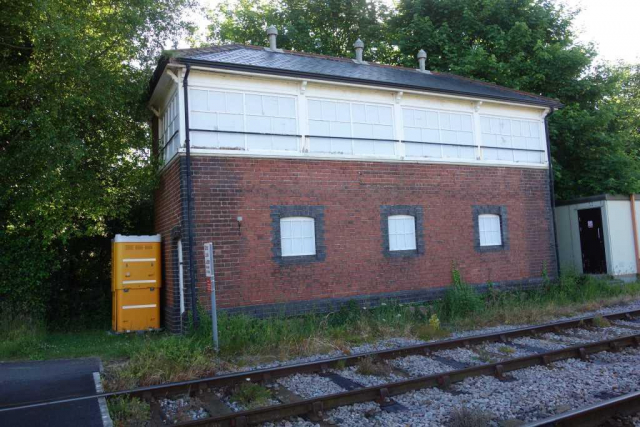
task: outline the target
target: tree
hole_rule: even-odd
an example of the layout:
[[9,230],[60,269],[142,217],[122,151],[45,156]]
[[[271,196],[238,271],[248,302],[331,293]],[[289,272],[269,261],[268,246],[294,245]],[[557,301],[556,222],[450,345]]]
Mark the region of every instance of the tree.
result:
[[275,24],[283,34],[279,38],[279,45],[297,50],[346,57],[352,56],[352,43],[359,35],[370,50],[366,57],[383,63],[416,67],[416,53],[422,48],[428,52],[428,69],[452,73],[559,99],[566,107],[550,117],[550,132],[558,198],[563,199],[606,192],[627,193],[640,191],[640,159],[638,155],[638,68],[593,64],[597,53],[593,45],[577,43],[571,25],[579,10],[569,10],[552,0],[400,0],[396,10],[388,10],[376,2],[336,0],[280,0],[274,3],[254,3],[242,0],[234,7],[225,4],[221,7],[210,27],[210,40],[217,42],[238,42],[264,45],[267,41],[264,30],[268,24]]
[[359,38],[365,41],[365,56],[368,60],[387,61],[391,56],[391,48],[385,36],[385,23],[389,14],[388,8],[378,0],[292,0],[262,1],[240,0],[237,4],[223,3],[216,10],[210,11],[209,41],[215,43],[237,42],[246,44],[267,45],[266,28],[273,24],[279,29],[278,43],[279,47],[305,52],[345,57],[353,56],[353,43]]
[[[110,224],[118,223],[122,231],[143,219],[129,216],[134,209],[149,202],[154,176],[149,157],[148,113],[145,99],[154,59],[162,49],[165,42],[186,28],[180,16],[191,0],[127,0],[123,1],[39,0],[20,2],[0,0],[2,13],[0,44],[3,71],[0,75],[0,258],[0,302],[3,306],[38,315],[44,313],[48,301],[67,286],[79,290],[92,284],[55,281],[63,271],[72,271],[77,280],[79,262],[70,266],[71,259],[82,259],[92,266],[108,238]],[[100,238],[100,244],[85,243],[90,238]],[[99,261],[108,264],[108,253]],[[144,214],[150,218],[150,209]]]
[[593,89],[591,94],[576,102],[569,103],[551,117],[551,135],[558,194],[560,198],[568,199],[572,197],[593,195],[603,193],[624,194],[637,193],[640,189],[640,70],[638,66],[600,66],[594,73],[592,78]]
[[638,90],[638,69],[594,64],[597,52],[593,46],[577,43],[570,25],[579,11],[570,11],[555,2],[546,0],[400,0],[397,13],[389,22],[390,35],[399,48],[397,63],[413,65],[415,53],[422,48],[429,52],[429,69],[457,74],[559,99],[566,106],[549,119],[558,200],[607,192],[626,194],[639,191],[640,164],[637,114]]

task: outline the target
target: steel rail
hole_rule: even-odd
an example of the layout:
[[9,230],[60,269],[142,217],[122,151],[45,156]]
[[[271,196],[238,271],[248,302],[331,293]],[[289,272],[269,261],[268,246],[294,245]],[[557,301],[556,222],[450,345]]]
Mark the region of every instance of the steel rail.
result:
[[126,395],[148,400],[157,397],[165,397],[180,394],[194,395],[203,390],[235,385],[242,382],[266,382],[298,373],[316,373],[340,366],[353,366],[364,358],[391,359],[412,355],[427,355],[431,352],[480,344],[490,342],[506,342],[510,339],[558,331],[564,329],[593,325],[594,319],[599,318],[605,318],[609,320],[624,319],[630,319],[636,316],[640,316],[640,310],[632,310],[603,315],[587,316],[569,320],[558,321],[544,324],[458,338],[430,342],[423,344],[392,349],[324,359],[316,361],[241,372],[237,372],[205,378],[143,387],[127,390],[90,395],[74,396],[68,396],[36,402],[29,404],[0,406],[0,412],[99,398],[103,397],[107,398]]
[[548,365],[554,362],[576,358],[587,359],[589,355],[605,351],[616,351],[629,346],[640,347],[640,333],[612,339],[574,346],[538,354],[446,372],[339,393],[307,399],[296,402],[237,412],[209,418],[173,424],[180,427],[194,426],[239,427],[273,421],[294,416],[313,414],[321,416],[324,411],[342,406],[372,401],[376,401],[383,406],[390,403],[389,397],[429,387],[440,387],[447,388],[450,384],[462,381],[466,378],[489,375],[504,379],[505,373],[539,365]]
[[625,416],[640,412],[640,391],[636,391],[607,400],[547,418],[524,424],[523,427],[538,427],[555,426],[559,427],[572,426],[591,426],[595,427],[600,425],[607,420],[616,416]]

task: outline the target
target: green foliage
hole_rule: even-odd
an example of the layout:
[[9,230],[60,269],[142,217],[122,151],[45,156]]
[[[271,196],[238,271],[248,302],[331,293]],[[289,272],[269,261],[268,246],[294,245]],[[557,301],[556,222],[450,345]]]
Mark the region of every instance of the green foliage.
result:
[[150,404],[138,398],[132,398],[125,396],[118,396],[107,399],[107,406],[112,420],[115,427],[122,427],[126,426],[130,427],[137,426],[146,426],[150,417]]
[[433,70],[479,79],[559,99],[566,107],[550,117],[550,130],[558,199],[592,195],[605,192],[626,194],[640,191],[640,138],[639,129],[640,75],[637,67],[592,64],[597,52],[593,46],[578,43],[570,25],[578,12],[567,10],[562,4],[545,0],[401,0],[398,5],[398,12],[389,22],[390,34],[399,48],[398,63],[413,66],[415,53],[423,47],[429,54],[429,67]]
[[0,80],[0,245],[0,297],[12,311],[41,316],[50,308],[48,315],[67,318],[76,313],[104,313],[108,311],[108,239],[114,232],[147,231],[151,220],[150,200],[155,181],[149,154],[148,113],[145,107],[145,99],[154,59],[167,40],[183,29],[181,14],[191,0],[82,1],[78,0],[36,0],[28,2],[3,2],[0,54],[4,67]]
[[386,361],[373,358],[374,357],[365,357],[358,361],[356,365],[356,370],[358,374],[371,376],[384,377],[389,376],[392,372],[392,368]]
[[365,43],[365,60],[389,61],[393,49],[385,36],[386,21],[390,13],[386,5],[380,0],[357,0],[353,1],[337,0],[293,0],[261,1],[241,0],[233,3],[228,1],[219,5],[216,9],[208,12],[212,22],[209,28],[209,41],[216,43],[233,42],[259,45],[263,46],[267,44],[266,29],[269,25],[276,25],[279,31],[278,46],[285,49],[345,57],[353,57],[353,44],[359,36]]
[[547,0],[401,0],[390,11],[377,1],[366,0],[350,1],[284,0],[261,2],[243,0],[235,4],[225,3],[210,14],[209,40],[215,42],[235,42],[266,45],[266,25],[275,24],[280,31],[279,45],[301,51],[348,57],[353,57],[352,44],[358,36],[365,42],[365,58],[384,63],[415,68],[417,52],[421,49],[428,51],[428,69],[482,80],[558,99],[567,106],[550,117],[550,129],[557,198],[564,199],[606,192],[624,194],[640,191],[640,72],[639,66],[593,64],[597,53],[594,45],[578,43],[571,26],[579,11],[568,9],[560,3]]
[[480,311],[484,305],[481,297],[477,291],[463,281],[459,270],[455,266],[452,270],[452,285],[447,291],[442,301],[441,306],[442,315],[445,319],[452,320],[458,319]]
[[256,383],[247,382],[240,385],[236,391],[232,394],[231,400],[235,402],[239,403],[248,409],[256,408],[267,405],[271,396],[270,390]]

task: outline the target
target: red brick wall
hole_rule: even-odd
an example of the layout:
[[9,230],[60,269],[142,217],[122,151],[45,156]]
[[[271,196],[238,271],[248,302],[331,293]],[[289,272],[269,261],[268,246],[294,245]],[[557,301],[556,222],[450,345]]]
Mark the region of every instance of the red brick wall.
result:
[[177,241],[172,234],[172,230],[179,230],[181,223],[181,210],[182,206],[181,197],[180,166],[179,158],[162,173],[159,186],[155,193],[155,203],[154,218],[155,232],[162,235],[162,254],[163,272],[162,305],[163,323],[170,331],[180,331],[179,294],[179,286],[177,280]]
[[[465,280],[470,283],[500,282],[542,277],[543,267],[555,272],[555,257],[551,240],[551,214],[546,170],[471,166],[236,158],[193,157],[196,244],[195,248],[199,290],[204,284],[202,244],[211,240],[215,246],[215,265],[219,307],[224,308],[441,287],[450,284],[452,262],[457,264]],[[281,265],[273,261],[270,210],[271,205],[324,205],[326,257],[324,261],[300,265]],[[425,255],[413,258],[388,258],[383,255],[380,216],[380,205],[421,205],[424,210]],[[500,252],[478,253],[474,249],[472,205],[505,205],[508,211],[509,250]],[[170,182],[177,179],[175,167],[165,172],[156,205],[158,230],[164,236],[176,221],[176,185]],[[209,295],[199,291],[200,301],[209,308]],[[243,217],[240,228],[236,219],[239,215]],[[167,261],[165,271],[170,271],[172,265]]]

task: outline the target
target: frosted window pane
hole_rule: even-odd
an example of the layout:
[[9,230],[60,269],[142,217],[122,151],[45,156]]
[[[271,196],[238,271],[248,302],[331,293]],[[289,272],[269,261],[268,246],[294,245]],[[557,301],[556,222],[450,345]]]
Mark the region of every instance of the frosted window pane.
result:
[[314,121],[309,121],[309,129],[310,135],[326,136],[330,136],[330,123],[323,121]]
[[459,115],[455,114],[451,114],[450,117],[451,123],[450,121],[451,130],[453,130],[457,131],[461,130],[461,119]]
[[440,113],[440,125],[441,129],[448,130],[451,128],[450,117],[451,116],[447,113]]
[[391,125],[392,123],[392,111],[390,107],[387,107],[379,106],[378,109],[379,120],[381,124],[387,125]]
[[457,142],[460,144],[467,144],[472,145],[473,143],[473,137],[472,133],[468,132],[457,132]]
[[312,119],[321,120],[322,118],[322,106],[320,101],[313,100],[309,100],[308,102],[309,118]]
[[207,102],[208,96],[207,91],[202,90],[190,89],[190,97],[191,95],[190,101],[191,105],[190,106],[192,110],[207,111],[208,107],[208,100]]
[[298,141],[297,137],[277,136],[272,136],[272,149],[282,151],[293,151],[297,150],[298,146]]
[[284,98],[280,97],[282,98],[278,98],[279,112],[280,117],[288,117],[290,118],[295,117],[295,104],[294,99],[290,98]]
[[462,115],[461,118],[461,130],[467,132],[471,132],[472,130],[472,122],[471,117],[466,115]]
[[200,112],[192,112],[190,117],[191,121],[190,127],[194,129],[200,129],[215,130],[217,126],[217,121],[215,113]]
[[258,95],[247,94],[245,98],[247,110],[247,114],[252,115],[263,115],[262,106],[262,97]]
[[426,127],[430,128],[431,129],[438,129],[439,127],[438,114],[434,112],[427,112],[426,114],[427,122]]
[[226,110],[228,113],[241,114],[244,112],[243,106],[243,95],[236,93],[226,93]]
[[403,109],[403,122],[404,126],[409,126],[413,127],[414,125],[414,114],[413,110],[409,109]]
[[372,131],[375,138],[382,139],[393,139],[393,131],[391,127],[390,126],[380,125],[372,125]]
[[331,140],[326,138],[312,138],[310,141],[310,149],[309,147],[310,152],[322,152],[326,153],[331,152]]
[[421,132],[419,128],[405,128],[404,135],[405,139],[409,141],[421,141]]
[[336,119],[336,109],[335,104],[336,103],[332,102],[323,101],[322,104],[322,116],[324,120],[333,121],[337,120]]
[[379,123],[378,112],[378,110],[376,106],[368,105],[365,106],[366,114],[366,122],[371,124],[375,124]]
[[247,120],[247,132],[267,133],[271,133],[271,119],[267,117],[262,117],[256,116],[251,118]]
[[269,116],[278,116],[278,98],[271,96],[262,96],[263,114]]
[[359,138],[372,138],[373,136],[373,129],[371,125],[357,123],[353,123],[353,136]]
[[351,107],[353,122],[366,123],[366,119],[365,106],[361,104],[351,104]]
[[241,134],[230,134],[220,133],[218,137],[220,149],[234,149],[232,150],[241,149],[245,149],[245,135]]
[[291,133],[290,130],[290,124],[289,119],[281,118],[274,118],[272,119],[271,120],[271,132],[274,133],[281,133],[279,134]]
[[354,141],[353,146],[354,154],[358,154],[371,155],[375,154],[374,146],[374,142],[372,141],[365,141],[358,140]]
[[389,251],[412,250],[416,250],[415,224],[415,219],[413,216],[403,215],[394,215],[388,217],[389,241]]
[[539,137],[539,125],[535,123],[530,123],[530,133],[532,137]]
[[331,122],[331,136],[348,137],[350,136],[351,128],[350,124],[348,123],[333,122],[332,124]]
[[425,157],[429,157],[440,158],[442,157],[442,146],[438,145],[433,145],[429,144],[424,146],[423,151]]
[[423,128],[427,126],[427,117],[425,112],[416,110],[417,111],[414,111],[415,122],[415,126],[421,128]]
[[417,144],[407,143],[405,146],[405,152],[407,156],[416,156],[414,157],[422,156],[422,144]]
[[479,215],[478,219],[480,242],[480,246],[502,246],[500,217],[498,215],[488,214]]
[[391,155],[395,154],[395,146],[394,142],[375,142],[375,154],[378,155]]
[[336,103],[336,119],[337,121],[349,123],[350,121],[350,105],[347,103]]
[[244,119],[242,115],[224,114],[218,114],[218,127],[220,130],[239,131],[243,131],[244,123]]
[[422,129],[422,137],[421,141],[428,142],[440,142],[440,132],[434,129]]
[[250,150],[270,150],[272,147],[272,137],[264,135],[247,135],[247,148]]
[[281,239],[281,246],[282,256],[294,256],[315,255],[315,242],[314,219],[306,217],[288,217],[280,219]]
[[218,134],[214,133],[198,132],[192,131],[190,134],[191,143],[192,147],[211,148],[218,148]]
[[209,91],[208,107],[210,111],[219,112],[226,112],[225,105],[225,97],[223,92]]

